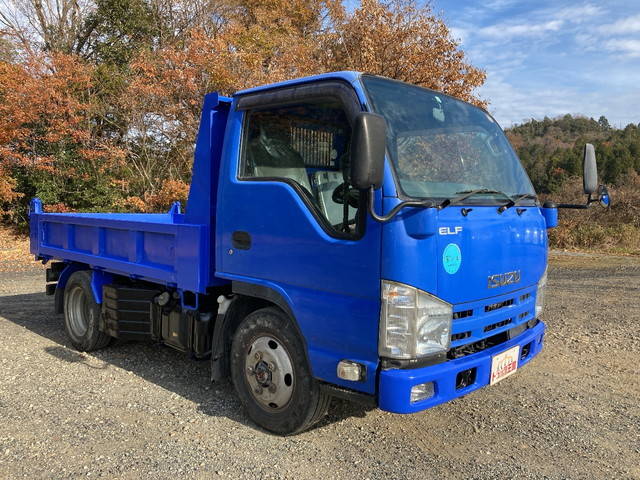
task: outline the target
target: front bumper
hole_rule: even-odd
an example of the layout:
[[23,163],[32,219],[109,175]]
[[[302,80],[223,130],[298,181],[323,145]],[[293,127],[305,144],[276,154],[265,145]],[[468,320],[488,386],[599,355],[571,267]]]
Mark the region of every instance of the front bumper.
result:
[[[545,325],[541,320],[535,327],[527,330],[518,336],[499,345],[465,357],[428,367],[413,369],[402,369],[382,370],[379,375],[379,384],[378,405],[381,410],[397,413],[413,413],[424,410],[474,391],[488,384],[490,375],[492,356],[519,344],[521,355],[524,347],[528,347],[527,355],[519,359],[518,370],[542,350]],[[410,393],[413,386],[428,382],[434,382],[434,396],[414,403],[410,403]],[[458,373],[475,368],[475,382],[463,388],[456,389],[456,380]]]

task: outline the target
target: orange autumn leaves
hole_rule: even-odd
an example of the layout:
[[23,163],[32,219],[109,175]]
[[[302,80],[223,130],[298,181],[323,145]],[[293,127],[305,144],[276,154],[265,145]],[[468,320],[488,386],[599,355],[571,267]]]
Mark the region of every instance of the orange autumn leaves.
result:
[[[49,204],[61,204],[59,208],[146,210],[165,209],[174,200],[186,197],[202,95],[215,90],[227,95],[246,87],[329,71],[350,69],[388,76],[439,90],[483,105],[474,92],[485,80],[484,72],[470,65],[441,18],[413,0],[363,0],[358,8],[348,12],[339,0],[214,0],[200,4],[204,13],[187,27],[139,46],[129,63],[117,69],[117,88],[106,89],[105,65],[91,60],[91,54],[65,53],[36,48],[24,49],[13,61],[0,61],[0,208],[22,221],[28,197],[42,194]],[[183,0],[171,0],[178,12]]]

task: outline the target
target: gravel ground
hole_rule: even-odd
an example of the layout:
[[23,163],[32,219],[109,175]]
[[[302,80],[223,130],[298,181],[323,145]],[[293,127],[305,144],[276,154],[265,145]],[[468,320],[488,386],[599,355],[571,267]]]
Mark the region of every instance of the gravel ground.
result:
[[89,355],[74,351],[64,335],[61,316],[52,314],[52,299],[45,296],[42,270],[0,272],[0,478],[216,478],[370,478],[640,478],[640,258],[594,256],[555,256],[550,263],[546,347],[537,359],[507,380],[458,400],[415,415],[399,416],[335,401],[327,418],[317,428],[294,437],[280,438],[260,430],[247,419],[229,384],[209,384],[207,362],[193,362],[178,352],[160,346],[123,344]]

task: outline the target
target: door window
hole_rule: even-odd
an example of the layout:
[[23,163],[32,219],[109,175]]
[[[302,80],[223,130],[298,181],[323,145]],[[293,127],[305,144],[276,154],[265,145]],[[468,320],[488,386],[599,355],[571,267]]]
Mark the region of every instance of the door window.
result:
[[341,103],[336,99],[320,99],[288,105],[248,111],[246,115],[245,132],[240,176],[244,179],[285,181],[294,187],[330,232],[353,235],[357,232],[359,198],[360,194],[351,187],[349,181],[349,148],[351,137],[351,128]]

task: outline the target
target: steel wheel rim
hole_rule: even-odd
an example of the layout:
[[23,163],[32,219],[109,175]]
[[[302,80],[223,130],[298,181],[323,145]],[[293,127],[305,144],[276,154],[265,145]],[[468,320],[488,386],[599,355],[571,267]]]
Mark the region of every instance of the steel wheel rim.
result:
[[69,292],[65,294],[67,301],[67,314],[69,322],[69,327],[74,336],[81,339],[86,333],[88,329],[88,323],[90,312],[89,305],[84,291],[81,286],[76,286]]
[[260,336],[252,342],[247,352],[245,360],[245,376],[252,396],[261,407],[270,412],[279,411],[285,408],[291,399],[293,393],[295,380],[292,361],[288,352],[280,340],[271,336]]

